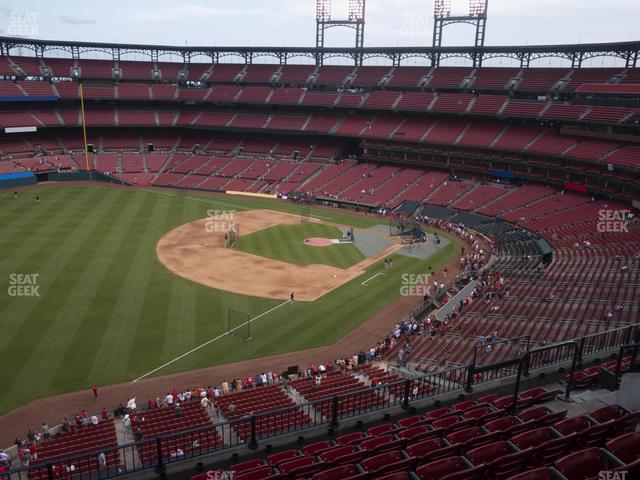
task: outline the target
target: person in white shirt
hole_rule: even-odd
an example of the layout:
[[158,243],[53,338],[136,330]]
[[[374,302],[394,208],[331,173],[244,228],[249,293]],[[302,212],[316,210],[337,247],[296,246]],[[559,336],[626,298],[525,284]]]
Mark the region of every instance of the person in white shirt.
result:
[[93,426],[98,425],[99,422],[97,417],[94,413],[91,417],[91,422]]
[[206,409],[207,408],[209,407],[209,401],[207,397],[205,395],[203,398],[202,396],[200,403],[202,407]]
[[172,406],[174,402],[174,398],[172,394],[170,393],[168,393],[165,398],[166,402],[168,406]]

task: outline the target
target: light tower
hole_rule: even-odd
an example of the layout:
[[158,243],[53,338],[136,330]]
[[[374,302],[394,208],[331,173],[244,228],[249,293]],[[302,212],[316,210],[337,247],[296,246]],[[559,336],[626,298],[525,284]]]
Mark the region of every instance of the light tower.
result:
[[[444,27],[451,24],[459,24],[464,23],[476,26],[475,39],[475,47],[484,47],[487,17],[488,0],[469,0],[469,10],[467,15],[451,15],[451,0],[434,0],[434,18],[433,47],[441,47]],[[440,55],[439,53],[434,56],[434,64],[439,65]],[[481,66],[482,58],[474,59],[474,67],[477,60]]]
[[316,0],[316,48],[323,48],[325,41],[325,32],[328,28],[337,27],[346,27],[355,30],[355,48],[362,48],[364,43],[365,7],[365,0],[349,0],[348,5],[348,19],[332,19],[331,14],[331,0]]

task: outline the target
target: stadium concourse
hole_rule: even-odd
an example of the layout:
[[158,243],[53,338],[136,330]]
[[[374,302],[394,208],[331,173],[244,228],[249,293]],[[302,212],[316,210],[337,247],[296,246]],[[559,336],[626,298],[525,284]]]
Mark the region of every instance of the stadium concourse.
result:
[[[189,476],[201,461],[234,473],[238,479],[285,478],[342,479],[346,478],[441,479],[570,479],[598,478],[599,472],[638,474],[638,402],[627,394],[637,380],[640,306],[639,144],[640,80],[637,43],[504,48],[500,53],[519,63],[513,67],[479,66],[477,57],[496,53],[488,49],[461,51],[472,66],[400,66],[402,52],[380,49],[393,66],[362,65],[362,51],[350,52],[357,65],[291,65],[284,62],[289,52],[267,49],[278,64],[162,62],[157,46],[99,45],[114,54],[109,60],[83,58],[91,43],[3,39],[0,60],[0,126],[16,133],[0,135],[0,187],[39,189],[39,183],[97,180],[124,188],[155,187],[181,192],[250,194],[327,207],[352,208],[381,219],[411,219],[456,238],[464,248],[454,261],[430,278],[420,297],[403,297],[330,346],[99,388],[96,399],[89,390],[40,399],[0,417],[2,444],[16,443],[0,461],[0,474],[12,479],[109,478],[147,470]],[[582,68],[582,58],[616,52],[619,67]],[[530,63],[547,55],[573,59],[565,68],[541,68]],[[121,60],[120,49],[148,53],[149,61]],[[556,398],[564,388],[576,405],[563,408]],[[170,47],[190,59],[191,47]],[[327,437],[307,445],[302,435]],[[73,53],[71,57],[53,56],[55,49]],[[64,416],[72,420],[53,428]]]

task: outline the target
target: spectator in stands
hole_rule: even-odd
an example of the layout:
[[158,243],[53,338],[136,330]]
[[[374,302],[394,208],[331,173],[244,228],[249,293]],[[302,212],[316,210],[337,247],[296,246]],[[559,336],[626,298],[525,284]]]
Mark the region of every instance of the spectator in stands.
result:
[[131,430],[131,421],[130,416],[129,414],[125,414],[123,418],[123,426],[125,430],[125,432],[130,432]]
[[9,456],[4,450],[0,450],[0,466],[4,466],[9,467],[11,463],[10,460]]
[[180,403],[176,403],[176,405],[174,409],[174,414],[175,412],[176,417],[181,417],[182,415],[182,408],[180,405]]
[[36,444],[31,444],[28,448],[29,455],[31,460],[37,460],[38,456],[37,452],[37,448]]
[[173,406],[174,401],[174,397],[172,393],[170,392],[168,392],[165,398],[165,404],[168,406]]
[[92,414],[90,418],[91,422],[91,424],[95,426],[98,425],[99,421],[97,416],[94,414]]
[[107,461],[106,456],[104,452],[101,452],[98,456],[97,458],[99,467],[100,469],[104,469],[107,468]]
[[49,427],[47,423],[42,423],[42,429],[41,427],[42,436],[43,440],[48,440],[50,437],[50,431]]
[[109,415],[108,410],[104,407],[103,406],[102,414],[102,418],[103,420],[107,420],[109,419]]

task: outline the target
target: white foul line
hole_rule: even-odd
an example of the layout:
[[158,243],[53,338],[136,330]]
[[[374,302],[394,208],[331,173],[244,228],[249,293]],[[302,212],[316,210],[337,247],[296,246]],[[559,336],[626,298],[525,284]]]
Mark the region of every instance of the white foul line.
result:
[[362,286],[367,286],[366,283],[380,275],[386,275],[386,274],[382,272],[379,272],[377,273],[360,284],[364,285]]
[[210,340],[177,357],[132,381],[134,383],[147,377],[173,363],[208,345],[230,334],[251,322],[256,320],[262,317],[283,306],[291,303],[290,300],[286,300],[286,301],[270,309],[234,328]]

